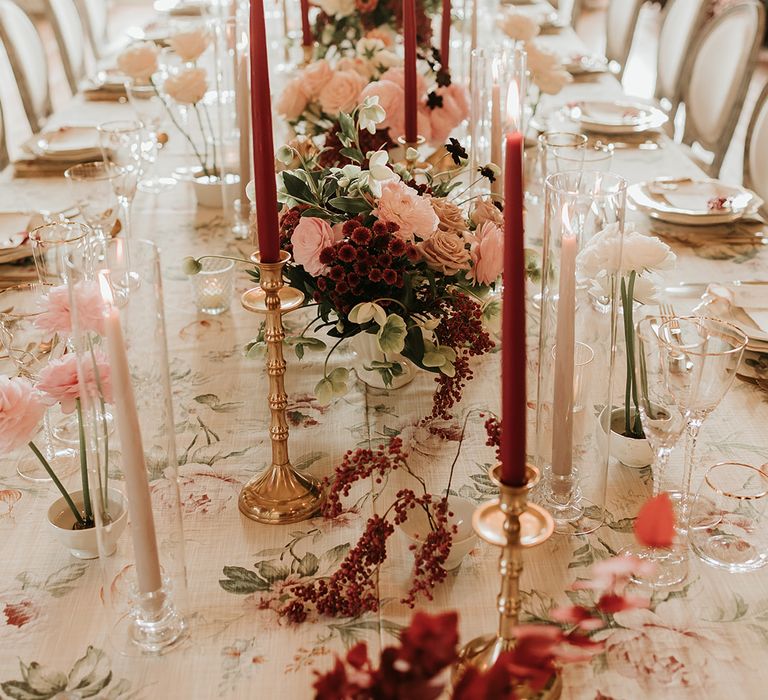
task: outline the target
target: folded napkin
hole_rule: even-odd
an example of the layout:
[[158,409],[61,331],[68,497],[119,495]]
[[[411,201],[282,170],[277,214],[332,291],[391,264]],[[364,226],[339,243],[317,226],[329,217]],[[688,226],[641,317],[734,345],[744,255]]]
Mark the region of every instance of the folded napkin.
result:
[[63,127],[55,132],[51,132],[51,139],[60,133],[71,132],[70,143],[71,152],[61,149],[47,153],[40,145],[41,141],[45,139],[46,133],[33,136],[22,145],[22,155],[14,163],[14,175],[19,178],[32,177],[61,176],[68,168],[80,163],[97,161],[102,159],[95,128],[85,127]]
[[711,283],[702,298],[702,304],[696,309],[720,318],[735,325],[749,337],[748,348],[764,350],[768,348],[768,283]]

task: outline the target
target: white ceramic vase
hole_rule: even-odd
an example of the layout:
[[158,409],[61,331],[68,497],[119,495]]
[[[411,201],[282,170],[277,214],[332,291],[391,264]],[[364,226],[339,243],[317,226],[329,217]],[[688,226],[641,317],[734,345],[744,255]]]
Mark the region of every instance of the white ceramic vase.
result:
[[[610,451],[613,456],[617,458],[620,463],[630,468],[642,468],[651,464],[653,460],[653,451],[650,444],[646,438],[632,438],[624,436],[624,408],[615,408],[611,413],[611,422]],[[634,407],[631,414],[634,419]],[[601,420],[601,425],[605,425],[605,421]]]
[[[76,520],[65,499],[61,496],[49,508],[47,517],[49,525],[60,542],[69,549],[72,555],[80,559],[96,559],[99,555],[96,531],[95,527],[82,530],[73,529]],[[118,540],[127,525],[127,502],[124,496],[119,490],[109,488],[109,507],[112,523],[108,532],[105,528],[105,555],[111,555],[116,550]],[[82,490],[69,493],[78,510],[82,510],[84,501]]]
[[192,181],[194,190],[198,205],[205,208],[223,208],[225,200],[228,207],[233,206],[234,202],[239,196],[239,175],[230,173],[225,175],[225,182],[224,186],[220,177],[200,175],[194,177]]
[[[356,356],[354,367],[359,379],[370,387],[382,389],[399,389],[412,381],[418,368],[411,361],[399,354],[389,354],[385,357],[378,347],[376,335],[369,333],[360,333],[352,337],[351,343]],[[402,371],[392,378],[388,386],[381,371],[372,368],[372,362],[389,362],[398,364]]]

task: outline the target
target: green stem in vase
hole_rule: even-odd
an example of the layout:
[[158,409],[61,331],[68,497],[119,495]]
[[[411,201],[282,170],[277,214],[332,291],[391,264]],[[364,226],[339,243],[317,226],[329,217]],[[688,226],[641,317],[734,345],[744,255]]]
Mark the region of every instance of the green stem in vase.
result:
[[79,397],[76,401],[76,409],[78,424],[79,447],[80,455],[80,466],[85,515],[87,521],[93,522],[93,515],[88,481],[87,466],[87,461],[85,445],[85,436],[84,431],[82,409]]
[[629,346],[627,326],[627,292],[625,279],[622,276],[621,283],[621,294],[622,306],[624,310],[624,315],[623,319],[626,351],[627,353],[627,367],[625,385],[625,403],[624,410],[625,434],[629,436],[631,432],[630,417],[631,376],[629,365]]
[[[205,104],[203,104],[203,109],[211,136],[212,158],[212,168],[214,172],[217,172],[217,163],[216,140],[209,111]],[[219,177],[223,180],[223,173],[218,173]]]
[[208,161],[208,142],[197,102],[194,106],[194,110],[196,115],[199,128],[203,141],[203,150],[204,154],[201,163],[205,176],[210,176],[207,165]]
[[86,526],[86,521],[78,510],[75,504],[62,484],[50,466],[47,460],[31,440],[28,445],[36,456],[58,490],[59,490],[76,519],[77,523],[82,526]]

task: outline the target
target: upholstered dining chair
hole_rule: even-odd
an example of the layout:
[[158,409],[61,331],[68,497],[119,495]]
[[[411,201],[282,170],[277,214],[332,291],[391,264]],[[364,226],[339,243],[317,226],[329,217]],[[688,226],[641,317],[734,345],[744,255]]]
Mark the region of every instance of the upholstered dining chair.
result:
[[692,147],[696,144],[711,154],[709,161],[699,157],[702,166],[712,177],[718,175],[737,123],[753,72],[765,26],[765,11],[763,5],[752,0],[727,7],[709,21],[695,41],[682,73],[682,99],[686,108],[686,118],[682,142]]
[[674,116],[680,102],[682,91],[681,75],[688,52],[697,33],[701,28],[706,18],[712,0],[671,0],[664,8],[662,16],[657,56],[657,75],[655,91],[655,97],[664,109]]
[[108,53],[107,49],[108,43],[108,0],[77,0],[77,6],[88,40],[93,55],[96,60],[104,58]]
[[79,10],[73,0],[45,0],[48,18],[53,28],[67,80],[71,91],[75,93],[81,80],[85,77],[86,73],[85,33]]
[[743,173],[743,184],[758,194],[765,202],[761,210],[762,215],[768,215],[768,83],[766,83],[756,103],[750,119],[745,144]]
[[33,23],[23,10],[12,0],[0,0],[0,42],[5,50],[15,82],[31,131],[35,133],[41,130],[52,110],[47,61],[44,45]]
[[606,15],[606,49],[605,54],[607,59],[618,67],[617,72],[619,79],[623,76],[627,59],[629,55],[641,6],[645,0],[610,0]]

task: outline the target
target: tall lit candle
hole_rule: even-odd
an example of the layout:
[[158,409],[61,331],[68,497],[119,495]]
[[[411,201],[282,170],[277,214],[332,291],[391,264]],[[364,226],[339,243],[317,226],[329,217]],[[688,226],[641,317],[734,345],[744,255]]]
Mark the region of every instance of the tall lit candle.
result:
[[236,96],[236,113],[239,132],[239,153],[240,201],[242,214],[247,220],[250,207],[246,191],[247,186],[251,178],[251,144],[250,140],[251,128],[249,102],[250,96],[248,78],[248,58],[243,54],[237,59]]
[[505,226],[504,247],[504,283],[502,321],[502,428],[501,444],[502,482],[510,486],[520,486],[526,483],[526,442],[527,408],[526,376],[527,366],[526,337],[524,227],[523,210],[523,136],[516,131],[507,135],[506,139],[504,221]]
[[277,262],[279,258],[279,242],[276,186],[269,74],[263,0],[251,0],[250,12],[251,111],[253,135],[253,159],[258,242],[261,261],[266,263]]
[[162,581],[147,472],[140,428],[121,325],[119,311],[113,304],[113,298],[108,279],[102,274],[100,281],[101,290],[105,303],[104,334],[110,367],[114,409],[121,446],[122,468],[125,484],[139,592],[147,594],[159,591],[162,587]]
[[441,66],[444,69],[449,69],[450,48],[451,30],[451,0],[442,0],[441,38],[440,50]]
[[417,41],[416,36],[416,13],[415,0],[403,0],[404,67],[405,115],[405,139],[408,144],[415,144],[418,139],[417,118],[418,110],[416,60]]
[[313,38],[312,31],[309,20],[309,0],[300,0],[301,12],[302,38],[302,46],[312,46],[314,40]]
[[553,410],[552,472],[558,476],[570,476],[572,469],[574,382],[575,320],[576,259],[578,249],[578,240],[571,227],[567,205],[562,210],[562,226],[555,352],[555,368]]

